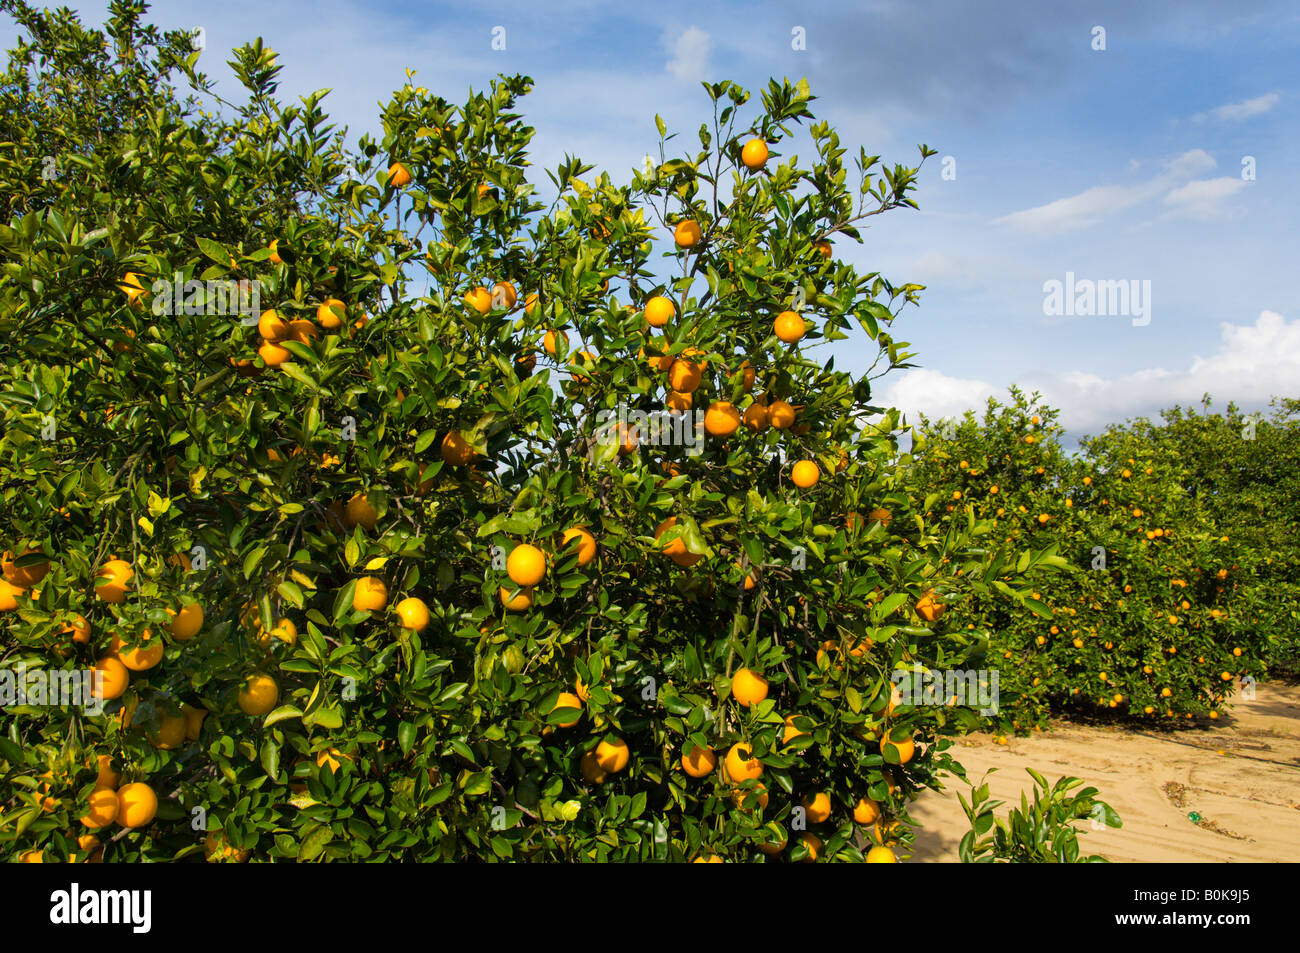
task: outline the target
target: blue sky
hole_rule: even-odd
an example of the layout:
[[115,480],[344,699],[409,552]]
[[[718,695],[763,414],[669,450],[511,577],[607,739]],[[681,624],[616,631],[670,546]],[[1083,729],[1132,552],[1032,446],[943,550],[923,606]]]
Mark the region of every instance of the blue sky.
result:
[[[232,3],[162,2],[151,15],[163,27],[204,28],[208,47],[201,66],[234,91],[225,61],[231,48],[260,34],[281,56],[284,95],[332,87],[326,106],[355,135],[376,129],[377,105],[415,69],[418,83],[456,102],[500,72],[528,74],[537,82],[521,109],[536,131],[533,162],[550,169],[571,152],[622,179],[656,141],[652,118],[657,111],[689,145],[708,108],[699,80],[728,78],[756,91],[771,77],[809,78],[816,115],[834,124],[851,156],[859,144],[888,161],[912,162],[922,140],[940,152],[924,169],[916,211],[878,217],[862,245],[840,240],[836,250],[860,268],[927,285],[920,307],[907,309],[895,336],[913,343],[921,367],[880,380],[876,395],[910,412],[951,415],[1015,384],[1044,392],[1074,436],[1175,403],[1197,403],[1202,393],[1263,411],[1270,396],[1300,391],[1300,232],[1300,6],[1267,0],[1096,0],[1087,4],[1036,2],[667,3],[642,6],[596,3]],[[1045,315],[1043,284],[1069,273],[1082,280],[1150,282],[1150,321],[1142,326],[1129,316]],[[837,363],[860,371],[868,353],[859,341],[838,345]],[[105,4],[73,4],[88,22],[101,23]],[[505,26],[506,50],[490,48],[495,26]],[[791,49],[794,28],[803,27],[807,49]],[[1246,156],[1254,158],[1255,180],[1241,177]],[[1096,26],[1105,29],[1105,50],[1094,49]],[[7,21],[0,32],[8,47],[14,31]],[[550,188],[540,167],[531,180]],[[943,178],[945,156],[956,177]]]

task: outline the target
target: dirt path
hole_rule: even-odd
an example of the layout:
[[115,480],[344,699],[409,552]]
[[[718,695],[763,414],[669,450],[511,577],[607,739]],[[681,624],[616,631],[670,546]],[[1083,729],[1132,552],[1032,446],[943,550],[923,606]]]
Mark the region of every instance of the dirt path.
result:
[[[1034,784],[1023,768],[1032,767],[1052,782],[1068,774],[1092,784],[1121,816],[1124,828],[1093,831],[1086,823],[1079,843],[1084,854],[1101,854],[1114,862],[1295,862],[1300,859],[1300,684],[1262,683],[1253,700],[1237,700],[1231,714],[1211,727],[1165,732],[1138,732],[1113,727],[1058,723],[1052,730],[1026,738],[1010,738],[1007,747],[995,745],[987,734],[960,740],[952,755],[966,767],[969,780],[976,783],[989,767],[999,769],[987,779],[993,797],[1008,804],[996,812],[1001,818]],[[955,794],[969,790],[959,779],[950,778],[943,793],[926,792],[909,811],[919,825],[913,861],[957,862],[957,845],[969,826]],[[1187,817],[1192,811],[1201,815],[1199,826]]]

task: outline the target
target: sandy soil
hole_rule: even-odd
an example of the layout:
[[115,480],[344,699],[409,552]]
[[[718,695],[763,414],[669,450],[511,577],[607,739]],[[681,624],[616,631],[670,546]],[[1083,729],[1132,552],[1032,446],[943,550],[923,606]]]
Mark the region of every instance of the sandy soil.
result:
[[[1053,783],[1062,775],[1077,776],[1096,787],[1123,819],[1124,828],[1095,831],[1083,823],[1080,850],[1118,862],[1295,862],[1300,859],[1300,684],[1262,683],[1253,700],[1237,699],[1231,714],[1208,727],[1162,732],[1060,722],[1050,730],[1027,738],[1009,738],[1007,747],[996,745],[987,734],[961,740],[952,755],[966,767],[969,780],[976,783],[989,768],[999,769],[987,778],[992,796],[1007,803],[996,812],[1001,818],[1034,784],[1023,768],[1032,766]],[[919,825],[913,861],[957,862],[957,845],[969,826],[955,794],[969,791],[961,779],[949,778],[943,793],[926,792],[909,811]],[[1187,817],[1192,811],[1200,815],[1199,825]]]

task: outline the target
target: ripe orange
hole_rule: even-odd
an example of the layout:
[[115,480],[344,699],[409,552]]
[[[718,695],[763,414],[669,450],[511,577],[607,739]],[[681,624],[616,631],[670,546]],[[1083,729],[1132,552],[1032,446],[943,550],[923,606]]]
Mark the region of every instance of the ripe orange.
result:
[[[14,559],[11,552],[5,552],[3,558],[3,575],[11,584],[21,589],[27,589],[39,583],[49,571],[49,561],[40,562],[20,569],[14,566]],[[40,554],[40,550],[28,550],[23,553],[23,557],[33,555]]]
[[556,723],[556,727],[566,728],[571,727],[577,724],[581,716],[582,703],[580,699],[574,694],[566,692],[560,692],[551,710],[552,711],[559,709],[579,709],[579,714],[573,717],[571,721]]
[[706,432],[711,436],[720,437],[730,436],[737,430],[741,422],[741,415],[730,402],[716,401],[707,410],[704,423]]
[[385,583],[381,580],[372,576],[363,576],[356,581],[352,603],[355,611],[381,611],[387,604],[388,594]]
[[764,676],[742,667],[733,676],[731,686],[731,693],[741,706],[750,707],[763,701],[767,697],[769,688],[768,683]]
[[815,462],[807,460],[802,460],[795,463],[791,472],[791,478],[795,485],[804,489],[814,486],[819,481],[820,472]]
[[485,314],[492,309],[492,294],[486,287],[478,286],[464,295],[464,300],[469,306],[480,314]]
[[511,590],[504,587],[499,587],[499,598],[506,609],[512,611],[522,611],[531,607],[533,603],[533,594],[531,588],[523,588],[514,598],[510,598]]
[[96,789],[116,789],[120,780],[120,775],[112,768],[112,756],[102,754],[97,756],[97,765],[98,774],[95,784]]
[[853,809],[853,817],[855,822],[862,825],[870,825],[876,822],[881,813],[879,804],[869,797],[862,797],[855,805]]
[[318,306],[316,313],[316,321],[323,328],[327,330],[336,330],[342,326],[346,318],[346,306],[343,301],[335,298],[328,298]]
[[107,789],[97,789],[87,798],[88,810],[80,819],[80,823],[86,827],[93,830],[105,827],[117,820],[119,809],[119,798],[115,791]]
[[283,260],[278,251],[278,238],[270,242],[268,249],[270,253],[268,259],[273,264],[278,265],[283,264]]
[[596,760],[595,752],[586,752],[579,761],[580,771],[587,782],[598,784],[603,783],[607,776],[606,772],[602,770]]
[[786,310],[780,313],[774,323],[774,332],[779,339],[786,343],[794,343],[800,340],[805,334],[806,326],[802,317],[795,312]]
[[807,821],[814,824],[824,823],[830,817],[832,808],[830,796],[823,792],[819,792],[810,797],[805,797],[802,802]]
[[0,580],[0,611],[11,611],[17,608],[18,605],[17,598],[26,594],[26,590],[14,585],[7,580]]
[[747,407],[742,417],[742,422],[745,427],[756,433],[766,431],[769,425],[769,418],[768,409],[761,404],[754,402]]
[[292,361],[294,355],[287,349],[275,343],[267,341],[258,348],[258,353],[267,367],[277,367]]
[[237,702],[240,709],[245,713],[252,716],[260,716],[269,713],[277,704],[279,697],[278,683],[271,675],[264,673],[258,673],[247,676],[238,693]]
[[887,526],[892,520],[892,514],[889,510],[881,508],[872,509],[868,514],[868,521],[880,522],[882,526]]
[[801,836],[800,841],[805,847],[808,853],[804,861],[808,863],[814,862],[820,857],[823,846],[821,839],[814,834],[810,833],[806,833]]
[[674,239],[677,245],[682,248],[691,248],[698,244],[703,236],[699,225],[696,221],[687,219],[680,222],[676,227],[674,233]]
[[691,751],[681,756],[681,763],[684,771],[693,778],[701,778],[710,774],[717,768],[718,758],[711,748],[701,748],[693,745]]
[[702,383],[703,365],[686,358],[675,358],[669,369],[669,386],[672,391],[686,393],[695,391]]
[[117,791],[117,797],[120,804],[116,823],[125,828],[134,828],[148,825],[154,818],[157,812],[158,802],[156,794],[148,784],[141,782],[135,782],[124,786]]
[[543,346],[547,353],[552,356],[556,356],[557,350],[557,341],[562,342],[567,347],[568,341],[567,334],[562,330],[547,330],[544,336]]
[[666,406],[669,411],[676,413],[683,413],[691,408],[693,404],[693,395],[690,393],[680,393],[676,391],[670,391],[666,399]]
[[577,547],[579,566],[586,566],[594,559],[597,551],[597,545],[594,537],[583,526],[576,526],[565,531],[562,538],[561,549],[567,547],[571,540],[575,539],[579,540]]
[[947,609],[936,592],[932,589],[926,591],[918,601],[916,605],[916,610],[920,616],[928,622],[935,622],[939,620]]
[[517,293],[513,283],[506,281],[499,281],[493,287],[490,298],[492,302],[500,301],[507,311],[514,311],[517,301]]
[[395,188],[402,188],[409,184],[412,180],[411,174],[407,166],[400,162],[395,162],[390,165],[388,172],[388,184]]
[[753,138],[746,142],[741,151],[741,158],[744,165],[752,171],[760,169],[765,165],[769,155],[768,146],[764,140],[757,138]]
[[401,627],[419,632],[424,630],[429,625],[430,617],[428,608],[424,602],[418,598],[409,597],[400,601],[395,608]]
[[145,671],[154,667],[162,660],[165,646],[161,636],[154,636],[150,629],[144,629],[132,648],[123,648],[124,642],[120,634],[115,632],[110,643],[110,650],[126,668],[135,671]]
[[652,327],[664,327],[675,315],[675,307],[672,301],[664,296],[655,296],[647,301],[644,311],[647,322]]
[[93,696],[100,699],[109,700],[117,698],[124,694],[129,683],[130,677],[129,671],[117,657],[109,655],[102,658],[98,661],[94,670],[99,674],[94,678],[101,683],[92,689]]
[[[200,738],[203,720],[209,712],[205,709],[185,704],[181,704],[181,710],[185,725],[185,739],[191,741],[198,741]],[[103,771],[101,766],[101,777]]]
[[132,567],[121,559],[111,559],[102,566],[96,579],[95,588],[96,595],[103,601],[116,604],[124,601],[134,574]]
[[[693,553],[688,550],[684,541],[679,538],[667,544],[663,548],[662,552],[678,565],[687,568],[694,565],[702,558],[702,554]],[[656,541],[668,530],[675,526],[678,520],[674,515],[660,523],[654,532]]]
[[789,403],[779,399],[771,402],[768,408],[768,417],[770,425],[776,429],[786,429],[792,426],[795,420],[795,411]]
[[897,863],[898,861],[894,852],[888,847],[876,845],[869,849],[866,856],[865,862],[870,863]]
[[258,327],[259,333],[264,340],[273,343],[279,343],[289,336],[289,324],[274,308],[263,312],[259,318]]
[[163,714],[157,734],[149,733],[149,741],[157,748],[164,750],[170,750],[180,747],[186,739],[187,729],[186,718],[182,715],[171,715]]
[[896,749],[899,764],[907,764],[915,754],[915,743],[909,736],[895,742],[886,734],[881,738],[880,745],[881,754],[885,756],[888,745]]
[[733,782],[742,782],[759,778],[763,772],[763,765],[757,758],[752,757],[752,748],[748,743],[739,742],[732,745],[724,760],[724,767],[728,778]]
[[444,463],[453,466],[463,466],[471,462],[475,457],[475,452],[471,444],[465,439],[460,431],[454,430],[446,434],[440,444],[440,452]]
[[507,574],[518,587],[532,587],[541,582],[546,573],[546,559],[541,550],[530,544],[520,544],[513,548],[507,559]]
[[174,616],[169,630],[176,641],[190,641],[200,630],[204,620],[203,608],[196,602],[182,607],[178,613],[168,608],[168,614]]
[[615,737],[612,741],[602,740],[597,746],[594,752],[596,762],[601,769],[610,774],[618,773],[627,766],[630,755],[629,746],[621,739]]
[[820,240],[815,244],[816,251],[825,259],[829,259],[832,254],[832,248],[831,243],[827,240]]
[[345,508],[345,519],[347,524],[351,526],[359,525],[368,531],[373,530],[378,518],[378,513],[364,492],[357,492],[349,500]]
[[784,730],[782,738],[782,744],[787,744],[799,737],[807,736],[808,732],[798,729],[795,725],[795,715],[787,715],[784,720]]

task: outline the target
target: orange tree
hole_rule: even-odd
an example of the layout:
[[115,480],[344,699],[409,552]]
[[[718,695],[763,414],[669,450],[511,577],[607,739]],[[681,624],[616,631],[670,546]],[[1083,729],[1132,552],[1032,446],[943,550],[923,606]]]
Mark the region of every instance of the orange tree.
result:
[[981,515],[992,519],[1004,545],[1054,553],[1047,563],[1061,570],[1036,582],[1040,589],[1026,602],[1034,614],[1014,614],[986,600],[970,599],[955,614],[954,622],[991,635],[995,653],[1002,656],[1004,698],[1012,727],[1024,729],[1067,705],[1143,718],[1217,718],[1239,678],[1260,675],[1267,636],[1256,624],[1263,592],[1237,582],[1250,577],[1257,555],[1251,547],[1225,534],[1207,503],[1193,494],[1198,480],[1187,459],[1171,452],[1149,421],[1134,421],[1086,441],[1074,457],[1062,452],[1056,411],[1013,387],[1008,405],[991,399],[981,422],[969,413],[959,426],[930,427],[917,478],[922,484],[956,492]]
[[[811,169],[788,159],[812,97],[804,84],[770,83],[756,116],[740,118],[750,95],[729,82],[707,87],[716,114],[696,153],[670,158],[660,121],[660,158],[622,187],[573,159],[551,174],[556,200],[538,204],[524,175],[531,131],[512,108],[531,81],[509,77],[457,108],[410,82],[382,110],[382,134],[349,151],[312,94],[292,106],[276,99],[277,57],[259,41],[233,53],[247,100],[211,114],[176,96],[174,79],[211,93],[185,35],[159,35],[128,4],[113,5],[108,35],[7,0],[29,35],[5,78],[4,190],[12,206],[0,235],[5,576],[0,623],[6,661],[44,672],[100,669],[105,711],[18,705],[0,743],[4,780],[0,844],[24,859],[602,859],[819,858],[890,860],[910,841],[907,801],[955,765],[945,736],[977,722],[963,704],[918,704],[891,689],[893,673],[979,663],[980,639],[932,637],[947,608],[977,591],[1024,599],[1014,560],[987,556],[988,519],[942,525],[906,479],[896,412],[870,406],[870,383],[816,359],[818,348],[857,333],[877,342],[886,369],[909,357],[885,329],[918,290],[836,260],[830,240],[856,239],[860,219],[907,205],[917,171],[861,154],[853,193],[835,132],[813,122]],[[666,437],[636,413],[689,408]],[[58,173],[41,177],[43,149]]]

